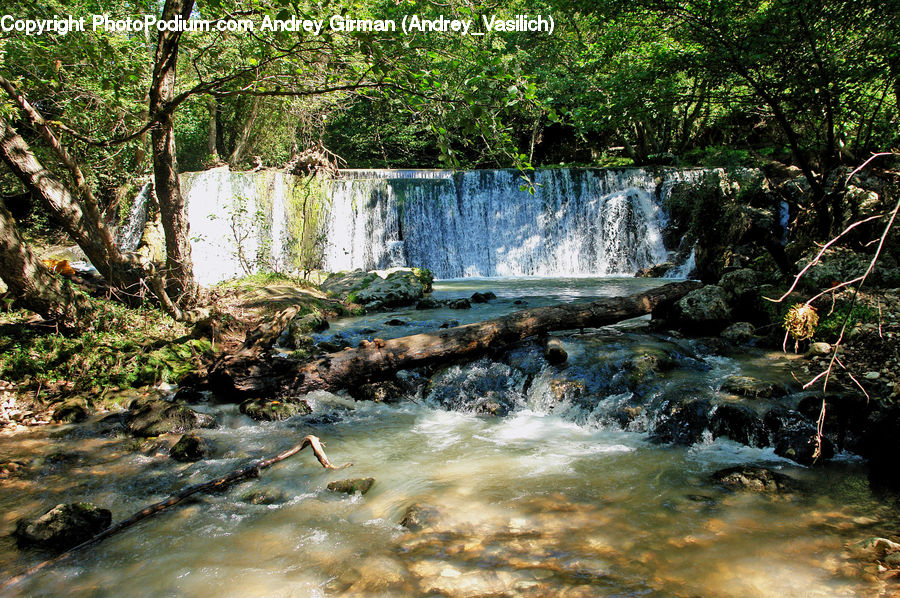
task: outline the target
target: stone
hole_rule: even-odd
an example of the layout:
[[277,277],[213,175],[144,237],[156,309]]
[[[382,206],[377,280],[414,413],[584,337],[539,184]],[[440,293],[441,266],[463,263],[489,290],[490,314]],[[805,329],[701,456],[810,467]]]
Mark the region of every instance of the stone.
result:
[[202,428],[213,428],[217,426],[216,420],[212,416],[194,411],[183,404],[167,401],[157,398],[140,398],[132,401],[126,419],[126,428],[134,435],[140,437],[148,437],[157,436],[168,433],[183,433],[193,429]]
[[402,385],[394,380],[386,380],[386,381],[367,383],[348,389],[353,399],[360,400],[371,401],[379,403],[392,403],[400,401],[405,396],[405,391]]
[[170,457],[175,460],[181,462],[193,462],[208,458],[212,452],[212,447],[208,441],[195,433],[189,433],[184,435],[170,448],[169,453]]
[[471,304],[469,300],[465,298],[460,299],[452,300],[446,305],[451,309],[471,309]]
[[733,306],[742,300],[754,295],[759,288],[760,278],[757,272],[748,268],[742,268],[725,273],[718,282],[718,286],[724,291],[728,303]]
[[738,375],[733,375],[726,378],[721,387],[720,391],[740,396],[754,398],[773,398],[783,396],[786,391],[782,386],[760,380],[754,377]]
[[268,505],[283,504],[289,500],[289,496],[282,492],[269,489],[255,489],[244,494],[239,498],[244,503],[256,505]]
[[403,326],[408,324],[408,322],[404,320],[397,318],[392,318],[392,319],[385,321],[385,325],[390,326]]
[[710,426],[710,416],[711,404],[706,399],[688,398],[670,400],[665,402],[660,412],[655,426],[650,437],[652,441],[687,446],[702,440],[703,432]]
[[692,332],[703,333],[720,329],[733,316],[727,301],[728,297],[721,287],[714,285],[707,285],[688,293],[677,302],[676,309],[682,329]]
[[781,407],[777,407],[767,412],[763,419],[766,427],[772,439],[776,454],[808,466],[818,462],[824,462],[834,457],[834,445],[828,437],[822,437],[820,455],[814,459],[816,430],[815,424],[806,418],[799,412]]
[[675,265],[671,262],[665,262],[663,263],[639,269],[634,276],[637,278],[661,278]]
[[439,327],[439,328],[443,329],[457,327],[455,326],[459,326],[459,321],[457,320],[449,320],[442,322]]
[[544,349],[544,356],[550,364],[558,365],[566,362],[568,358],[568,355],[561,341],[556,338],[551,338],[546,341]]
[[768,436],[766,428],[761,418],[757,416],[756,412],[748,407],[723,403],[715,406],[710,418],[710,429],[714,438],[725,437],[747,446],[760,447],[768,446]]
[[373,272],[366,272],[359,269],[347,272],[339,272],[331,274],[320,284],[320,289],[330,296],[345,299],[353,290],[362,288],[379,276]]
[[297,415],[307,415],[313,412],[307,401],[299,400],[278,400],[258,398],[256,399],[249,399],[240,404],[239,411],[257,421],[281,421]]
[[433,507],[417,503],[408,507],[403,517],[398,524],[412,531],[418,531],[424,528],[434,526],[437,522],[439,518],[439,513],[437,509]]
[[748,322],[735,322],[722,331],[720,335],[723,338],[734,343],[741,344],[746,343],[754,338],[754,326]]
[[416,304],[416,310],[437,309],[442,307],[446,304],[444,302],[430,297],[426,297],[419,300]]
[[480,292],[474,292],[470,299],[472,303],[486,303],[491,300],[496,299],[496,295],[492,292],[489,291],[484,293]]
[[384,278],[377,277],[366,286],[360,290],[351,293],[348,298],[352,297],[354,301],[368,307],[377,305],[378,309],[397,307],[414,304],[424,296],[425,287],[421,280],[409,269],[393,271]]
[[64,423],[75,423],[85,421],[88,417],[85,400],[81,399],[70,399],[61,403],[54,411],[52,417],[53,421]]
[[762,467],[748,466],[737,466],[716,471],[712,475],[712,479],[726,488],[735,491],[747,491],[773,494],[794,491],[797,486],[795,482],[787,476]]
[[82,543],[110,526],[112,519],[111,512],[106,509],[100,509],[89,503],[58,504],[40,517],[31,520],[23,519],[18,521],[13,535],[20,547],[36,547],[58,551],[62,551]]
[[830,344],[826,342],[812,342],[809,347],[806,354],[807,357],[821,356],[830,355],[832,348]]
[[357,492],[364,495],[369,491],[375,482],[374,478],[356,478],[330,482],[327,486],[328,491],[339,493],[354,494]]

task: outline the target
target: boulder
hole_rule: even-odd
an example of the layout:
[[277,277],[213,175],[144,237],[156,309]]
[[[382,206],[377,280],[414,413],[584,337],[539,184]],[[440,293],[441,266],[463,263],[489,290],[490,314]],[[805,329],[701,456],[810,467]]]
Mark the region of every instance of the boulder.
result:
[[732,313],[727,301],[728,297],[724,290],[716,285],[708,285],[688,293],[676,303],[676,313],[682,328],[688,331],[698,333],[706,333],[719,330],[732,318]]
[[729,490],[740,491],[747,491],[773,494],[794,491],[797,485],[792,479],[784,475],[765,468],[752,466],[737,466],[716,471],[712,475],[712,479]]
[[496,299],[496,296],[493,292],[489,291],[484,293],[480,292],[474,292],[470,299],[472,303],[486,303],[491,300]]
[[810,357],[830,355],[832,348],[830,344],[826,342],[814,342],[810,343],[809,347],[805,356]]
[[327,489],[332,492],[340,493],[353,494],[357,492],[361,494],[366,494],[371,488],[375,482],[374,478],[358,478],[335,481],[331,482],[327,485]]
[[429,297],[425,297],[416,302],[416,310],[437,309],[442,307],[446,304],[442,301]]
[[397,318],[393,318],[386,321],[385,320],[385,325],[390,326],[403,326],[408,324],[408,322],[404,320]]
[[307,415],[313,412],[307,401],[299,400],[293,400],[249,399],[240,404],[239,409],[240,412],[257,421],[281,421],[297,415]]
[[195,433],[189,433],[182,436],[169,450],[170,457],[175,460],[181,462],[193,462],[208,458],[212,452],[212,447],[208,441]]
[[658,417],[650,438],[655,442],[668,443],[680,445],[691,445],[701,440],[704,432],[710,426],[710,416],[711,404],[705,399],[686,398],[666,401],[663,405]]
[[469,300],[465,298],[462,298],[449,301],[447,305],[450,309],[471,309],[471,304]]
[[761,418],[757,416],[756,412],[747,407],[723,403],[715,406],[710,418],[710,429],[714,438],[725,437],[745,445],[757,447],[763,447],[768,446],[768,436],[766,428]]
[[386,278],[377,277],[360,290],[351,293],[348,298],[367,307],[374,306],[381,308],[390,308],[414,304],[424,296],[425,286],[412,270],[406,270],[397,270],[388,274]]
[[834,445],[828,437],[822,437],[821,454],[814,460],[816,428],[815,424],[796,411],[782,407],[777,407],[767,412],[763,419],[771,438],[777,455],[793,460],[804,465],[811,465],[815,462],[824,462],[834,456]]
[[349,391],[352,397],[357,400],[363,400],[381,403],[393,403],[402,400],[406,392],[402,385],[394,379],[384,381],[367,383],[352,387]]
[[134,435],[140,437],[148,437],[157,436],[168,433],[183,433],[193,429],[202,428],[213,428],[217,425],[216,421],[212,416],[194,411],[183,404],[167,401],[157,398],[139,398],[131,402],[125,424],[128,430]]
[[743,344],[748,342],[754,338],[754,326],[748,322],[735,322],[722,331],[720,335],[723,338],[737,344]]
[[88,413],[84,399],[70,399],[61,403],[53,412],[52,419],[57,422],[64,423],[75,423],[83,421],[88,418]]
[[730,305],[734,306],[744,300],[754,297],[759,287],[760,281],[760,275],[755,271],[748,268],[742,268],[725,273],[719,281],[718,286],[724,291],[727,301]]
[[35,547],[58,551],[62,551],[82,543],[110,526],[112,519],[111,512],[106,509],[100,509],[89,503],[58,504],[39,518],[19,520],[13,533],[20,547]]
[[366,272],[360,269],[347,272],[339,272],[331,274],[320,284],[320,289],[330,296],[345,299],[352,291],[363,288],[379,276],[373,272]]

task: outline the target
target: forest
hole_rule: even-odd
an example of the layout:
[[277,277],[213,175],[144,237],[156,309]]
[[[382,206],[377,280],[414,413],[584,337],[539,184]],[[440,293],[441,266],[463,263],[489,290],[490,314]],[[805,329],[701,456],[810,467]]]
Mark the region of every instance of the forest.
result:
[[[900,0],[505,0],[167,0],[114,3],[103,0],[6,1],[0,20],[0,473],[2,591],[48,595],[118,595],[139,561],[152,561],[139,593],[276,595],[281,587],[298,596],[790,595],[889,596],[900,589],[900,504],[893,457],[900,448],[900,254],[896,221],[900,191]],[[323,469],[284,462],[309,445]],[[334,460],[364,477],[342,480],[326,454]],[[267,564],[252,564],[257,545]]]

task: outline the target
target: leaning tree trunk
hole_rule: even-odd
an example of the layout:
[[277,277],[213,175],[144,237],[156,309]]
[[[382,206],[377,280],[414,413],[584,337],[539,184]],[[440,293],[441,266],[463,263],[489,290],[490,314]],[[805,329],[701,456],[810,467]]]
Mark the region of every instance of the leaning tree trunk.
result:
[[[191,306],[196,301],[197,287],[194,279],[189,236],[189,228],[184,199],[179,182],[173,116],[164,110],[175,97],[176,66],[181,32],[161,31],[157,43],[153,76],[150,92],[150,117],[165,113],[151,133],[152,142],[155,191],[159,204],[166,241],[167,269],[168,288],[179,305]],[[161,19],[168,22],[178,17],[188,20],[193,7],[193,0],[166,0]]]
[[119,291],[118,298],[131,303],[139,303],[143,301],[144,280],[148,283],[164,310],[177,319],[181,319],[181,312],[162,290],[162,285],[153,265],[141,263],[136,257],[124,255],[111,240],[112,236],[97,209],[86,208],[72,196],[67,187],[46,170],[33,154],[25,140],[0,116],[0,158],[31,192],[37,196],[48,211],[53,214],[67,233],[85,253],[88,258],[110,285]]
[[[529,337],[539,337],[552,331],[603,326],[627,319],[665,310],[687,293],[702,285],[697,282],[688,281],[668,284],[645,292],[625,297],[602,298],[593,302],[543,307],[515,312],[503,317],[435,332],[363,343],[358,348],[348,348],[310,362],[296,362],[284,359],[275,360],[248,349],[222,359],[211,371],[209,381],[215,391],[237,398],[254,397],[291,396],[321,389],[338,389],[386,378],[400,369],[475,358],[489,351]],[[264,331],[250,338],[275,338],[280,329],[273,326],[270,331]]]
[[72,286],[55,275],[37,258],[22,238],[11,215],[0,199],[0,276],[6,284],[17,305],[36,312],[48,319],[54,320],[64,328],[75,328],[81,323],[89,320],[94,310],[87,296],[77,292]]

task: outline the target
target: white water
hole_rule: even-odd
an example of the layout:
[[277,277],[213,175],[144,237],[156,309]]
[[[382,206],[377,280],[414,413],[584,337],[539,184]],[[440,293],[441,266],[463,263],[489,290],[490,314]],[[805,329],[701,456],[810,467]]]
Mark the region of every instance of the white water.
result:
[[459,172],[451,175],[446,171],[353,171],[349,178],[332,182],[332,205],[324,267],[328,270],[375,269],[406,265],[430,268],[438,278],[485,276],[583,276],[630,275],[641,268],[666,261],[668,253],[661,236],[666,220],[661,205],[676,182],[697,178],[698,171],[664,171],[658,176],[645,170],[550,169],[537,171],[534,176],[534,195],[520,188],[524,182],[515,171],[504,170]]
[[[666,170],[655,173],[641,169],[546,169],[534,173],[534,195],[520,188],[524,182],[514,170],[491,170],[456,172],[441,170],[346,170],[340,179],[325,182],[327,211],[323,270],[376,269],[406,265],[430,268],[438,278],[486,276],[589,276],[630,275],[641,268],[665,262],[671,253],[662,240],[667,218],[661,206],[677,182],[697,180],[702,170]],[[234,172],[225,167],[181,175],[187,206],[195,274],[200,284],[210,284],[256,271],[290,271],[294,270],[293,240],[288,225],[289,197],[301,179],[278,171]],[[144,188],[120,234],[122,248],[131,251],[137,247],[146,217]]]

